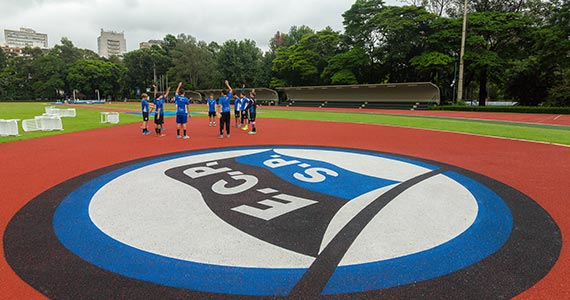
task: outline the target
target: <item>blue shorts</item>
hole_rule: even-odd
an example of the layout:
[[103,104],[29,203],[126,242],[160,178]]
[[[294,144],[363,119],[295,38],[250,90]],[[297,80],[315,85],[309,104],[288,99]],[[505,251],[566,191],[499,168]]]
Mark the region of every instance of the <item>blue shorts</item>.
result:
[[187,113],[181,114],[177,113],[176,118],[176,123],[179,124],[186,124],[188,121],[188,115]]

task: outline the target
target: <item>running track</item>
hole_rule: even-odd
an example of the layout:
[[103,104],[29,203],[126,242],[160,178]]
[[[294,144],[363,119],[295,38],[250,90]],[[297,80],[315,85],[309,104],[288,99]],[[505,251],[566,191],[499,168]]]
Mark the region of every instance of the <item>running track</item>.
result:
[[[560,259],[550,273],[542,281],[515,299],[570,299],[570,247],[566,240],[570,229],[570,207],[567,203],[570,187],[567,180],[570,173],[570,147],[566,147],[536,143],[424,130],[383,126],[305,121],[271,120],[261,120],[259,135],[251,136],[234,130],[231,139],[217,139],[217,129],[207,127],[207,119],[191,119],[190,124],[190,141],[177,140],[173,137],[174,119],[167,119],[168,136],[163,138],[140,135],[139,124],[135,124],[10,143],[0,145],[3,156],[3,166],[0,172],[3,197],[0,213],[0,232],[2,236],[9,220],[29,201],[44,191],[66,180],[100,168],[131,160],[157,155],[188,150],[232,146],[257,145],[298,145],[337,146],[396,153],[442,162],[480,173],[507,184],[531,197],[547,210],[561,228],[564,241]],[[0,299],[45,299],[45,297],[22,281],[5,262],[3,245],[0,249]]]

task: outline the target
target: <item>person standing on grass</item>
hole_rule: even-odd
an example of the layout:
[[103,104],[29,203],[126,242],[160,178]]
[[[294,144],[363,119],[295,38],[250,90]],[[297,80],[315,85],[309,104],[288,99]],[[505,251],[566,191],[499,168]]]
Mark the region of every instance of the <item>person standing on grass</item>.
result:
[[209,99],[207,101],[208,108],[209,124],[210,127],[218,125],[216,123],[216,108],[217,102],[215,98],[213,93],[210,93]]
[[148,122],[149,118],[150,108],[148,100],[148,96],[145,92],[144,94],[143,92],[141,102],[142,115],[143,119],[142,128],[142,135],[147,135],[151,133],[148,129]]
[[[188,139],[187,130],[188,116],[190,100],[185,96],[185,92],[182,88],[182,82],[179,82],[175,95],[175,102],[177,109],[176,113],[177,133],[177,139],[184,138],[182,139]],[[183,137],[180,134],[180,130],[182,126],[184,135]]]
[[223,90],[219,99],[219,106],[221,107],[220,112],[220,133],[219,138],[223,138],[224,125],[226,129],[226,134],[227,138],[230,138],[230,125],[231,115],[230,117],[231,109],[231,99],[233,95],[233,90],[230,85],[228,80],[225,80],[225,84],[228,90]]
[[155,125],[155,132],[157,137],[162,137],[166,136],[162,132],[164,121],[164,102],[167,98],[170,91],[170,87],[168,87],[166,92],[165,95],[160,94],[162,93],[157,93],[157,89],[156,85],[153,85],[154,89],[154,95],[155,115],[154,119]]

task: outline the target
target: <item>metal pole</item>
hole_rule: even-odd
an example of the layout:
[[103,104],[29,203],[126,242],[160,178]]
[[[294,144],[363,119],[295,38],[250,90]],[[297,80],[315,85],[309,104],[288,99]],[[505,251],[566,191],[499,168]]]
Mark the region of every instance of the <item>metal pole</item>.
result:
[[459,76],[458,83],[458,87],[457,100],[464,100],[463,96],[464,76],[464,59],[466,39],[467,25],[467,0],[465,0],[464,3],[464,12],[463,21],[462,36],[460,56]]

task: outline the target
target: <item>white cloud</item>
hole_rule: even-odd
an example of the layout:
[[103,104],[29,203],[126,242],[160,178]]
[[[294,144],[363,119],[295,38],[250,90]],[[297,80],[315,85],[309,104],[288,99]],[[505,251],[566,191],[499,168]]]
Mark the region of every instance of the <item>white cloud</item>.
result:
[[[0,21],[0,29],[17,29],[21,27],[31,28],[39,32],[48,34],[50,47],[58,43],[62,37],[67,37],[79,47],[96,51],[98,37],[101,29],[125,32],[129,51],[138,49],[138,43],[152,39],[161,39],[167,34],[185,33],[207,42],[215,41],[221,43],[231,39],[253,39],[262,49],[267,49],[267,44],[276,31],[287,32],[292,25],[306,25],[317,30],[330,26],[337,30],[342,31],[342,13],[349,9],[355,0],[338,0],[334,1],[322,0],[313,1],[293,0],[288,1],[272,0],[263,1],[253,0],[230,1],[226,0],[200,0],[196,1],[166,0],[155,1],[145,0],[125,0],[121,1],[105,0],[26,0],[22,1],[0,0],[0,10],[2,14]],[[385,1],[390,5],[399,5],[398,0]],[[3,33],[0,43],[4,42]]]

